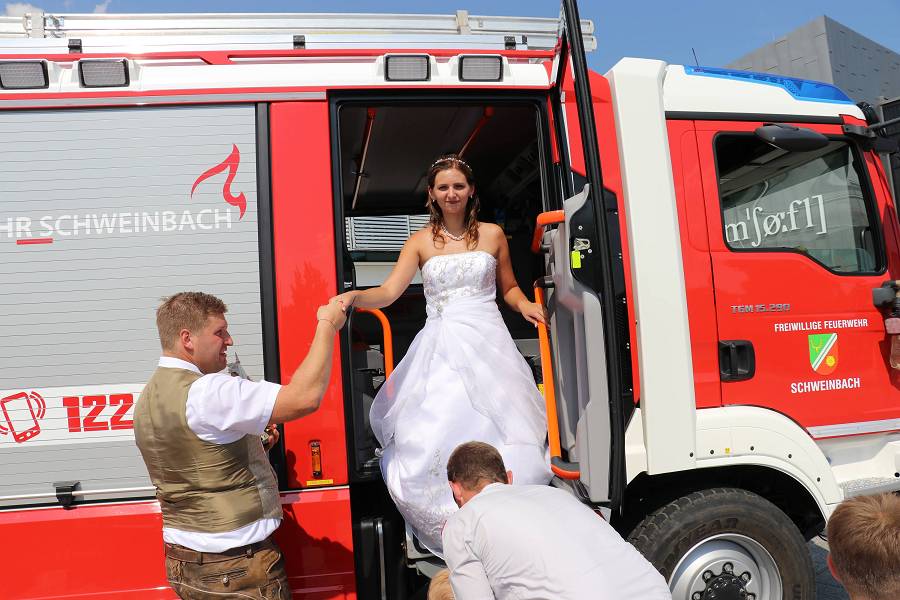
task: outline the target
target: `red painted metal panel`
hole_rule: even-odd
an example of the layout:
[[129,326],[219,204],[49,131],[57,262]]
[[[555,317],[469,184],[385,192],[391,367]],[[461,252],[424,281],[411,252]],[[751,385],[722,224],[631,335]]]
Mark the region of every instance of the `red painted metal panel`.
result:
[[700,167],[693,121],[670,121],[667,126],[678,214],[681,247],[690,333],[696,406],[701,408],[719,406],[721,399],[717,349],[718,333],[716,320],[713,273],[709,253],[706,212],[700,176]]
[[313,600],[337,599],[344,600],[356,599],[349,488],[286,493],[282,497],[285,519],[274,537],[284,553],[289,580],[295,597]]
[[[330,152],[329,106],[327,102],[273,103],[270,112],[273,227],[277,307],[282,381],[287,382],[306,354],[317,324],[316,308],[337,292],[333,203]],[[278,532],[277,539],[285,553],[289,576],[294,590],[304,589],[303,598],[355,598],[355,583],[349,489],[338,489],[286,495],[285,520]],[[334,353],[330,383],[319,411],[284,426],[289,487],[305,487],[346,483],[348,478],[340,354]],[[321,452],[322,474],[313,477],[311,445],[317,441]]]
[[[0,556],[0,597],[5,599],[66,598],[131,598],[143,600],[166,600],[178,598],[166,583],[162,535],[162,520],[158,503],[154,501],[76,506],[70,509],[52,508],[0,512],[0,529],[3,533],[4,546]],[[275,537],[285,556],[287,571],[295,597],[317,599],[355,599],[355,586],[349,490],[340,488],[282,494],[284,520]]]
[[0,563],[3,575],[0,585],[3,598],[33,598],[122,597],[148,599],[178,598],[166,585],[161,528],[162,522],[158,504],[153,501],[123,504],[81,506],[71,509],[55,508],[2,512],[0,516],[0,528],[4,540]]
[[[282,381],[286,383],[305,356],[317,325],[315,310],[337,292],[328,102],[274,103],[271,108],[271,154],[275,271]],[[289,487],[307,487],[309,481],[323,481],[322,485],[345,484],[348,477],[340,355],[334,352],[331,381],[320,408],[316,413],[284,425]],[[323,468],[321,476],[313,477],[310,443],[320,441]]]
[[[567,129],[569,158],[572,170],[582,176],[586,176],[586,170],[577,104],[572,69],[568,63],[563,72],[563,79],[561,85],[564,96],[563,110],[565,114],[565,124]],[[600,98],[597,91],[591,85],[592,101],[597,102]],[[601,154],[601,166],[604,170],[603,176],[605,180],[605,170],[606,164]],[[599,128],[599,123],[595,112],[595,120]],[[590,83],[594,84],[594,78],[590,78]],[[589,77],[594,73],[590,72]]]
[[560,154],[556,135],[555,116],[552,109],[552,104],[548,97],[547,104],[548,125],[551,151],[551,161],[555,164],[560,162]]
[[[873,305],[871,291],[885,280],[900,278],[900,259],[893,206],[883,186],[877,183],[876,159],[868,152],[864,159],[870,179],[874,180],[875,201],[887,254],[887,271],[882,274],[842,275],[831,272],[802,253],[779,251],[734,252],[725,244],[713,142],[717,132],[751,132],[762,123],[736,122],[696,122],[698,146],[707,211],[710,252],[714,271],[719,339],[751,340],[756,354],[756,376],[746,381],[722,383],[722,403],[763,406],[781,412],[806,427],[891,419],[900,417],[900,373],[888,367],[889,340],[885,333],[882,312]],[[837,333],[833,372],[819,373],[812,366],[810,344],[817,343],[809,335]],[[805,382],[819,382],[835,378],[858,380],[858,389],[811,390]],[[790,304],[790,311],[774,312],[741,311],[733,307],[774,304]],[[840,125],[797,124],[831,135],[841,135]],[[817,323],[817,329],[785,330],[779,328],[782,323]],[[833,325],[842,320],[857,320],[853,326]]]
[[[640,399],[640,380],[638,366],[638,342],[634,309],[626,212],[624,208],[624,195],[622,183],[614,114],[609,83],[606,78],[589,70],[589,78],[592,95],[599,151],[602,168],[603,186],[615,194],[618,200],[618,215],[628,320],[629,326],[629,337],[631,341],[632,382],[623,381],[625,387],[631,386],[635,403]],[[573,136],[576,130],[570,127],[569,135]],[[581,158],[583,166],[583,152]]]

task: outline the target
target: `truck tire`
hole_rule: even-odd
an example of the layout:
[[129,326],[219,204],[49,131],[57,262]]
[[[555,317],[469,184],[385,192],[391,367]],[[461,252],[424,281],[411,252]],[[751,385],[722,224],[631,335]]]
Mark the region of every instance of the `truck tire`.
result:
[[815,574],[805,541],[795,524],[776,506],[758,495],[736,488],[712,488],[691,493],[673,501],[645,517],[632,531],[628,539],[662,574],[669,583],[674,600],[815,600]]

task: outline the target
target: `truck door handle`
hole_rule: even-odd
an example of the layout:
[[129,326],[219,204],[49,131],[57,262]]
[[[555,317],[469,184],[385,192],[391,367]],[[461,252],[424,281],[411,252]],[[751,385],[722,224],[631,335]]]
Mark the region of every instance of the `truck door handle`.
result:
[[719,360],[721,381],[730,382],[747,380],[753,377],[755,373],[755,352],[752,342],[745,340],[719,340]]

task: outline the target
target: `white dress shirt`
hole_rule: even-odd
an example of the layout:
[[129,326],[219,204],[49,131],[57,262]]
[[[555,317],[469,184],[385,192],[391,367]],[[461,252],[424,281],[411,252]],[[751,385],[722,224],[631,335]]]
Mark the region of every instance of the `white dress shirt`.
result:
[[[186,407],[186,418],[188,426],[202,440],[217,444],[228,444],[248,435],[261,435],[270,420],[280,385],[264,381],[254,382],[224,373],[215,373],[200,376],[189,389]],[[163,526],[163,541],[184,546],[202,552],[219,552],[264,540],[279,526],[281,519],[264,518],[232,531],[217,533],[207,533],[187,531]],[[199,369],[192,363],[171,357],[160,357],[159,367],[183,369],[200,374]]]
[[536,485],[510,485],[495,483],[487,486],[447,520],[442,536],[445,558],[450,571],[451,584],[457,600],[607,600],[672,600],[664,577],[603,519],[567,492],[553,487]]

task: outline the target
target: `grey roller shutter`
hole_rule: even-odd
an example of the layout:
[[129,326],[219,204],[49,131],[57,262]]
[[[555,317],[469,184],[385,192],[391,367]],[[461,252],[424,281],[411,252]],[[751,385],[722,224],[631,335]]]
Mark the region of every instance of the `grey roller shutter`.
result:
[[349,217],[345,219],[346,237],[348,250],[364,250],[399,251],[410,235],[425,226],[429,219],[429,215],[390,215],[374,217]]
[[[254,106],[218,106],[1,112],[0,120],[0,276],[5,283],[0,298],[0,506],[55,500],[53,482],[78,481],[82,490],[111,490],[88,498],[148,495],[149,480],[133,440],[131,405],[155,367],[160,353],[154,314],[161,297],[185,290],[201,290],[220,296],[229,306],[228,321],[242,364],[252,379],[263,377],[256,187],[256,139]],[[52,498],[27,500],[21,496],[49,494]]]

